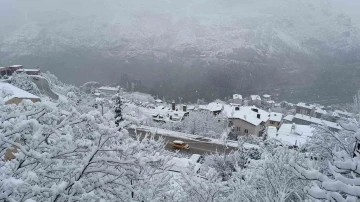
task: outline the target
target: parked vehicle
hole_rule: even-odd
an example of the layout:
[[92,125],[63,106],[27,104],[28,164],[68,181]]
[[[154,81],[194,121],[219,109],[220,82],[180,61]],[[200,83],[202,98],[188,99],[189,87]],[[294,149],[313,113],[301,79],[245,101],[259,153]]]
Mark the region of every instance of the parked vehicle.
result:
[[174,148],[181,149],[189,150],[190,148],[190,146],[182,141],[178,140],[174,140],[172,144]]
[[197,163],[201,163],[204,159],[204,157],[199,154],[194,154],[189,158],[192,162]]

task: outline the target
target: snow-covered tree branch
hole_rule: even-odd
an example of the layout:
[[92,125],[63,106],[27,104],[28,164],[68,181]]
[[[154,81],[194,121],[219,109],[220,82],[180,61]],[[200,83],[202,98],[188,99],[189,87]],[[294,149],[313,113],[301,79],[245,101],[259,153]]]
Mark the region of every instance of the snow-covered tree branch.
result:
[[[336,151],[334,147],[332,159],[328,161],[328,170],[322,171],[322,172],[314,168],[310,165],[304,165],[292,160],[287,167],[288,169],[292,171],[300,178],[314,182],[310,186],[306,186],[305,190],[312,198],[321,200],[336,201],[346,202],[353,201],[360,201],[360,156],[358,155],[354,156],[354,148],[351,151],[345,150]],[[349,141],[353,142],[353,147],[356,139],[360,139],[360,131],[358,128],[357,132],[352,132],[352,137]],[[351,148],[341,147],[343,149],[349,149]],[[342,134],[336,134],[339,136]]]
[[168,160],[172,157],[164,148],[162,140],[156,141],[151,137],[147,137],[141,140],[134,140],[128,136],[126,131],[122,129],[122,135],[114,125],[114,119],[109,120],[101,115],[98,111],[91,111],[85,114],[81,114],[74,107],[69,111],[65,111],[54,104],[45,102],[39,103],[23,102],[18,105],[4,105],[0,106],[1,121],[0,126],[0,148],[2,159],[11,150],[15,158],[9,161],[4,162],[2,168],[7,175],[1,175],[1,184],[12,182],[14,186],[9,186],[1,194],[1,198],[5,200],[25,201],[29,199],[40,201],[48,200],[53,201],[91,201],[103,199],[107,201],[121,200],[126,201],[158,201],[164,198],[169,192],[168,180],[159,180],[168,178],[166,173]]

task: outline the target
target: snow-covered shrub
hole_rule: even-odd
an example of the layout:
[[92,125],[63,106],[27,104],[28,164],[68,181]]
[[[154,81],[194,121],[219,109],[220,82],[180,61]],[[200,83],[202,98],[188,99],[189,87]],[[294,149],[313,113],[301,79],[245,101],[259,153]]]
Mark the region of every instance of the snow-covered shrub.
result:
[[306,194],[303,192],[304,180],[299,179],[297,175],[288,170],[285,166],[293,157],[299,162],[304,162],[304,157],[296,151],[281,147],[279,147],[270,153],[264,152],[261,159],[256,161],[251,160],[247,167],[240,172],[233,173],[233,177],[227,181],[230,188],[232,190],[229,194],[228,201],[253,201],[257,202],[270,201],[281,201],[285,202],[289,201],[302,201],[307,198]]
[[[333,162],[329,162],[329,171],[325,173],[325,174],[315,169],[310,166],[299,165],[296,161],[292,160],[288,165],[288,169],[293,171],[299,178],[306,180],[312,181],[312,184],[306,187],[305,188],[305,192],[310,195],[313,199],[331,201],[356,202],[360,200],[360,156],[354,157],[346,152],[344,151],[334,152]],[[360,134],[359,137],[360,140]]]
[[16,159],[5,162],[1,161],[1,170],[6,166],[9,170],[0,173],[0,186],[9,182],[18,182],[4,190],[1,197],[15,201],[24,201],[32,199],[36,201],[116,201],[120,199],[124,201],[162,201],[170,193],[169,189],[167,169],[167,163],[171,156],[164,149],[164,144],[163,140],[155,141],[151,136],[140,140],[131,139],[125,129],[120,131],[114,125],[114,117],[110,120],[104,117],[97,111],[89,111],[82,114],[69,104],[66,108],[60,108],[55,103],[47,102],[34,103],[30,102],[23,102],[18,105],[0,105],[0,156],[3,157],[8,148],[17,147]]
[[205,159],[204,164],[210,167],[215,169],[224,182],[225,181],[229,179],[230,179],[233,173],[241,171],[249,162],[249,157],[247,152],[243,149],[235,151],[233,151],[228,154],[222,153],[218,153],[206,156]]
[[226,195],[231,190],[226,186],[227,182],[222,181],[217,172],[213,169],[204,169],[201,174],[194,171],[194,166],[190,166],[186,171],[181,173],[181,177],[177,180],[180,186],[175,187],[175,189],[179,189],[172,199],[167,201],[180,201],[189,202],[187,201],[196,202],[219,202],[226,201]]
[[215,116],[211,113],[207,111],[201,111],[197,112],[191,112],[186,118],[185,116],[183,121],[174,123],[170,122],[166,123],[154,123],[150,126],[155,126],[160,128],[182,132],[207,137],[216,138],[220,138],[225,129],[227,125],[226,123],[226,119],[223,115],[219,114],[220,115]]
[[15,86],[26,91],[35,95],[36,95],[40,96],[41,94],[39,89],[34,82],[33,82],[31,77],[24,73],[14,73],[10,80],[10,83]]
[[[322,126],[317,126],[312,135],[306,143],[301,149],[307,152],[309,156],[318,159],[317,164],[323,168],[321,169],[327,169],[328,165],[328,161],[332,161],[335,152],[340,151],[344,151],[350,155],[353,151],[354,145],[354,135],[352,130],[343,129],[337,132],[329,130],[329,128]],[[348,120],[349,123],[342,123],[341,125],[345,126],[351,124],[358,124],[352,120]]]
[[[325,161],[328,165],[325,167],[316,168],[313,164],[302,164],[293,159],[287,166],[288,169],[294,172],[298,177],[312,182],[312,184],[304,188],[306,192],[314,199],[330,201],[360,201],[360,155],[356,151],[354,147],[357,140],[360,140],[360,130],[359,123],[354,120],[350,122],[342,125],[344,129],[338,132],[322,130],[320,134],[324,136],[323,140],[318,136],[318,140],[313,139],[312,144],[313,148],[312,153],[324,158],[325,159],[317,159],[320,161]],[[315,148],[316,143],[323,145]]]

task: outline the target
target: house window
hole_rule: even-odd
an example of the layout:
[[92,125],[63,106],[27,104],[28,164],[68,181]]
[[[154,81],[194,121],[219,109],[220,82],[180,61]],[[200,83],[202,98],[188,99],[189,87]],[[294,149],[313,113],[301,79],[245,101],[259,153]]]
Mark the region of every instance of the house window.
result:
[[270,124],[275,125],[275,122],[274,121],[270,121]]
[[246,130],[245,128],[244,133],[247,134],[249,133],[247,128]]
[[300,108],[296,108],[296,113],[300,113]]
[[241,127],[236,127],[236,131],[241,131]]

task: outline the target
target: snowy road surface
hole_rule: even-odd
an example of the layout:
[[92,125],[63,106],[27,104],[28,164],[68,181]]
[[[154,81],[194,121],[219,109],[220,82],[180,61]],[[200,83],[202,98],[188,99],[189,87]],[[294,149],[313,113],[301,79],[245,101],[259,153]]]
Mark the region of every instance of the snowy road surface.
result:
[[[183,138],[177,137],[167,136],[163,134],[157,134],[156,133],[155,138],[159,138],[161,136],[164,138],[167,143],[165,148],[171,151],[175,151],[171,144],[173,140],[181,140],[188,144],[189,144],[190,148],[188,151],[183,150],[182,153],[197,154],[203,155],[204,154],[215,153],[216,151],[220,152],[224,152],[224,146],[222,145],[210,142],[198,141],[194,140],[190,140],[187,138]],[[129,131],[129,135],[132,137],[136,137],[135,130],[133,129],[126,129]],[[229,147],[225,150],[227,153],[233,150],[236,150],[236,148],[228,146]],[[144,132],[137,130],[137,134],[143,136],[148,132]]]
[[49,83],[44,77],[38,76],[31,76],[33,79],[33,81],[37,86],[40,90],[42,94],[43,93],[45,94],[51,98],[56,100],[60,97],[58,95],[51,90]]

